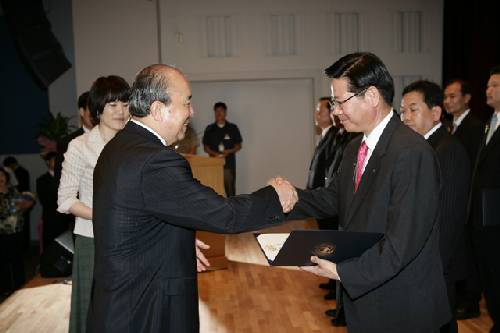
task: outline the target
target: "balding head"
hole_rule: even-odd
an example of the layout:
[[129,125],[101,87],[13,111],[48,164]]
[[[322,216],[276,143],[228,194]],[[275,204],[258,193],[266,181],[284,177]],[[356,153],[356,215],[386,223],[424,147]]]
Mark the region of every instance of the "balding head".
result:
[[130,112],[134,119],[141,122],[156,131],[170,145],[182,139],[185,134],[186,128],[193,113],[190,100],[191,98],[191,92],[189,84],[182,72],[171,66],[159,64],[155,64],[145,68],[138,73],[132,87],[129,106]]
[[154,64],[142,69],[137,75],[133,84],[129,104],[129,110],[131,115],[137,117],[146,117],[150,112],[151,103],[159,101],[169,106],[171,102],[171,92],[179,89],[179,86],[185,86],[187,81],[182,73],[176,68],[168,65],[158,64]]

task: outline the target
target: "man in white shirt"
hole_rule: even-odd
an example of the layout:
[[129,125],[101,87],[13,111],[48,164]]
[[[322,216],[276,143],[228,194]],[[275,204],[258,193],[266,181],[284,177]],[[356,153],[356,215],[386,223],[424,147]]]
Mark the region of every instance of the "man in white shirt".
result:
[[[470,111],[469,105],[472,95],[472,89],[469,82],[462,79],[454,79],[447,82],[444,89],[444,107],[447,113],[453,116],[453,125],[452,134],[459,139],[466,149],[468,154],[471,167],[471,172],[476,160],[477,154],[480,148],[484,130],[484,123]],[[461,281],[457,282],[457,302],[456,315],[457,319],[468,319],[480,316],[479,302],[481,297],[481,286],[477,269],[477,264],[474,260],[472,254],[472,245],[470,224],[467,224],[466,228],[464,244],[466,255],[467,266],[465,279]]]
[[392,332],[435,332],[450,319],[446,290],[439,253],[439,175],[437,162],[432,149],[423,138],[404,125],[392,111],[394,88],[393,81],[386,67],[378,57],[370,53],[355,53],[344,56],[326,70],[327,76],[332,79],[331,86],[334,112],[348,132],[363,132],[362,136],[353,139],[346,147],[338,174],[328,187],[314,190],[298,190],[299,200],[287,219],[310,217],[321,218],[338,215],[341,230],[362,232],[366,231],[383,233],[383,238],[360,256],[336,263],[315,257],[310,260],[318,266],[308,266],[303,269],[318,275],[340,280],[341,286],[337,292],[337,301],[343,304],[349,333]]
[[[498,128],[500,121],[500,65],[491,69],[486,91],[486,102],[494,111],[484,130],[484,139],[477,160],[472,183],[471,200],[471,215],[473,230],[473,240],[475,260],[479,263],[479,271],[488,310],[493,322],[492,332],[500,332],[500,260],[497,259],[500,252],[500,225],[498,215],[498,199],[500,195],[500,132]],[[490,219],[484,212],[493,212]]]

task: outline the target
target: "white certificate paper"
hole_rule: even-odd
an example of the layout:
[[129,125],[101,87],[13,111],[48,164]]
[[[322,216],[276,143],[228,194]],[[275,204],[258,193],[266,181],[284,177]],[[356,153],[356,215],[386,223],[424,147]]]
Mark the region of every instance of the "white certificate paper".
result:
[[259,234],[256,238],[260,246],[268,260],[273,261],[283,246],[287,238],[289,237],[290,233],[269,233],[265,234]]

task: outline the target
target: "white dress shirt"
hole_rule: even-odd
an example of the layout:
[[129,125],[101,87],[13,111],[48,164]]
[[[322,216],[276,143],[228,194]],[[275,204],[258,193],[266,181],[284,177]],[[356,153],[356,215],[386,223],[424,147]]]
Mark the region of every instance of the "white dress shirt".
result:
[[165,140],[154,130],[148,126],[134,119],[129,120],[131,121],[147,130],[156,136],[161,142],[164,146],[167,146],[167,144]]
[[424,136],[425,140],[428,140],[431,135],[442,126],[442,123],[440,122],[437,124],[427,132]]
[[364,161],[363,169],[363,173],[374,150],[385,128],[389,122],[393,115],[393,111],[391,107],[391,110],[384,118],[371,132],[368,136],[364,133],[363,140],[366,144],[368,148],[367,156]]
[[[69,143],[67,152],[64,155],[64,161],[62,165],[61,178],[58,193],[58,211],[61,213],[68,213],[71,206],[76,202],[80,202],[92,209],[93,189],[93,172],[99,156],[105,145],[105,143],[100,134],[99,125],[96,125],[92,130],[77,137]],[[92,220],[88,220],[81,217],[75,217],[75,224],[74,233],[86,237],[93,238],[93,229]]]
[[457,131],[455,130],[459,127],[461,123],[464,119],[470,112],[470,109],[468,109],[461,114],[461,115],[456,118],[453,119],[453,131]]

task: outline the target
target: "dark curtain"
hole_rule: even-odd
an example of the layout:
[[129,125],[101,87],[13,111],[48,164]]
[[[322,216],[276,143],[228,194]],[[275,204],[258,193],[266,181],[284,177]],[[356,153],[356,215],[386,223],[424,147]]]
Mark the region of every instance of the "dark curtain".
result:
[[471,1],[444,0],[443,54],[443,83],[454,78],[462,78],[471,82],[473,93],[470,107],[473,113],[485,120],[491,115],[492,111],[486,104],[485,92],[490,70],[494,65],[500,65],[500,1],[485,1],[479,0]]

